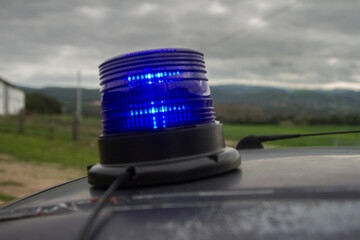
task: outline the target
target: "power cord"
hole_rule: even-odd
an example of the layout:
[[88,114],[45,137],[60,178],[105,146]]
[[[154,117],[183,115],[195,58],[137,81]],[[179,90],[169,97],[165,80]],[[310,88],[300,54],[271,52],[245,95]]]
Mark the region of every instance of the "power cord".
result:
[[109,187],[106,191],[102,197],[102,198],[97,204],[87,220],[78,238],[78,240],[90,240],[92,232],[93,232],[94,226],[95,221],[100,212],[106,205],[107,204],[110,197],[119,186],[124,182],[132,177],[133,173],[129,171],[126,171],[125,173],[118,176]]

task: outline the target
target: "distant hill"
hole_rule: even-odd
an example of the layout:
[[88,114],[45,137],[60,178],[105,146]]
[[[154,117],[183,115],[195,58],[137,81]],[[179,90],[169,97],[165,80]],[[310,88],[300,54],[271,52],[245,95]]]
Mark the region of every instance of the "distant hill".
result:
[[257,107],[268,113],[275,113],[279,114],[290,113],[332,114],[347,114],[360,113],[360,92],[345,90],[334,90],[330,91],[314,90],[292,90],[264,87],[260,87],[237,85],[225,85],[221,86],[216,86],[211,88],[211,92],[215,104],[228,104],[232,105],[237,104],[243,104]]
[[[294,90],[264,87],[237,85],[222,85],[210,87],[215,106],[237,106],[239,105],[244,106],[248,109],[257,111],[273,115],[299,114],[322,115],[326,114],[328,115],[335,114],[339,115],[346,114],[360,114],[360,92],[345,90],[322,91],[318,90]],[[76,88],[68,88],[48,87],[39,89],[28,88],[24,88],[27,92],[32,92],[36,91],[58,99],[62,102],[69,112],[75,111],[76,93]],[[92,114],[99,115],[100,109],[99,103],[100,95],[98,89],[82,89],[82,95],[84,111]]]

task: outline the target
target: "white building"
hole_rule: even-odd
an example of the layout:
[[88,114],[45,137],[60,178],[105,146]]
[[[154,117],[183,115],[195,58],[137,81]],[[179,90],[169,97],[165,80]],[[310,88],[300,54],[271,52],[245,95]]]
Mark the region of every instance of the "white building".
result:
[[25,91],[19,88],[0,78],[0,115],[9,115],[18,114],[20,110],[25,109]]

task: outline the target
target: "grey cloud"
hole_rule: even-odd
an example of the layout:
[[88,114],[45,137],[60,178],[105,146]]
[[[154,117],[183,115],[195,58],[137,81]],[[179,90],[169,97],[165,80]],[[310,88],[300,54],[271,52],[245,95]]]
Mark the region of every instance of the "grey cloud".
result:
[[[18,84],[31,86],[58,85],[74,85],[75,69],[83,69],[84,81],[89,86],[97,87],[97,79],[96,66],[108,58],[118,54],[150,48],[169,47],[184,47],[198,49],[205,53],[209,78],[216,83],[230,79],[248,79],[250,85],[252,80],[261,80],[264,84],[275,81],[292,83],[299,80],[304,84],[323,84],[338,81],[357,82],[353,75],[359,75],[360,57],[360,37],[358,28],[360,4],[356,1],[343,2],[334,0],[319,1],[301,0],[296,1],[280,0],[267,2],[259,1],[164,1],[106,1],[106,3],[97,1],[44,1],[38,0],[30,1],[6,0],[1,2],[0,17],[0,29],[2,33],[0,40],[0,75]],[[289,9],[274,17],[264,20],[264,26],[252,26],[251,19],[259,19],[294,2]]]

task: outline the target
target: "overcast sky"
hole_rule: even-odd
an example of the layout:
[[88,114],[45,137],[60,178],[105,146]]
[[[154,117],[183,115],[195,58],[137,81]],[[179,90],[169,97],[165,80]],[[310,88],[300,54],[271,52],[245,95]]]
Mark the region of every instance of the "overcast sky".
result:
[[76,70],[81,69],[83,87],[98,88],[98,65],[110,57],[129,52],[155,48],[178,47],[195,49],[204,52],[210,84],[240,84],[300,88],[344,88],[360,90],[360,1],[318,0],[307,0],[301,1],[281,0],[261,1],[253,0],[205,1],[201,0],[181,1],[97,1],[41,0],[0,0],[0,76],[15,84],[33,87],[56,86],[76,86]]

